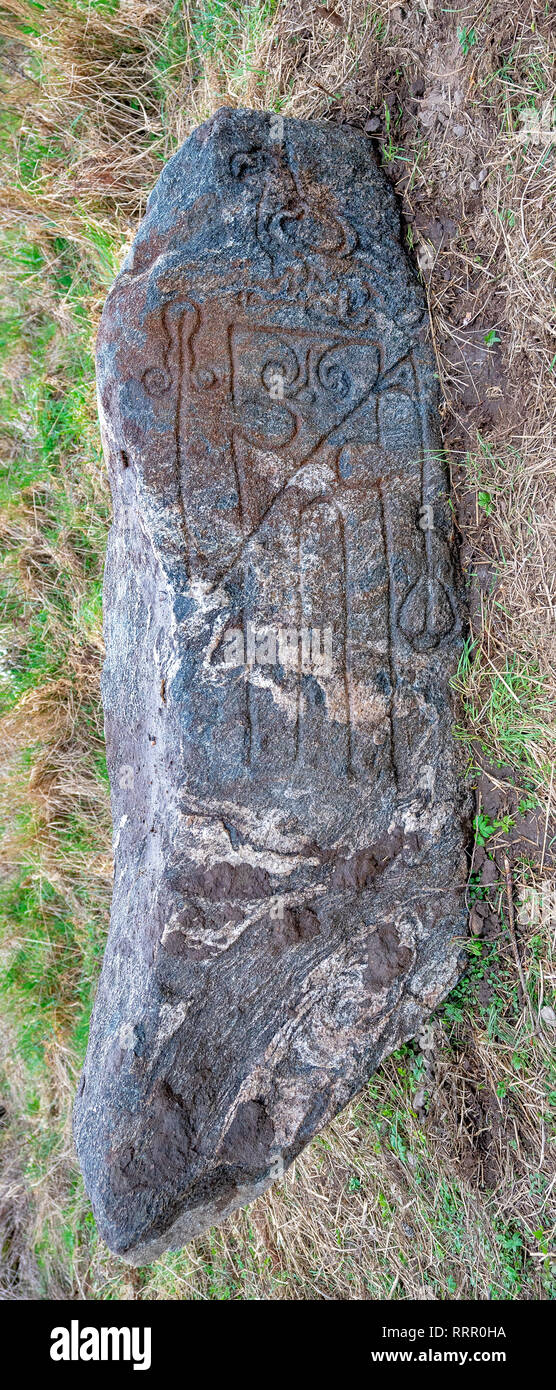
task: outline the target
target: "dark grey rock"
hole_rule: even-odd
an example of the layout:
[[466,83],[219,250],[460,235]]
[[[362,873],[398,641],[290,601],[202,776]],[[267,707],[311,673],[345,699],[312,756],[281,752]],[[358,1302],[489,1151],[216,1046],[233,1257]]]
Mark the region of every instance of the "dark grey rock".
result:
[[193,135],[166,167],[150,199],[146,218],[105,306],[98,342],[99,409],[115,507],[105,575],[106,645],[103,690],[115,836],[115,875],[111,927],[75,1114],[76,1145],[100,1231],[112,1249],[137,1264],[178,1246],[259,1194],[360,1088],[385,1055],[412,1035],[457,978],[465,919],[464,799],[451,727],[449,680],[460,648],[462,619],[437,412],[437,387],[423,295],[401,248],[395,200],[362,135],[348,128],[225,109]]

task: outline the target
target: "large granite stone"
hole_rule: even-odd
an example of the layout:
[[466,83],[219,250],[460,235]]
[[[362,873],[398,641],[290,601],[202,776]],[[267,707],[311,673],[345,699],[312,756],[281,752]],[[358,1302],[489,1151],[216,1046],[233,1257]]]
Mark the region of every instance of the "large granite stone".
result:
[[353,129],[224,109],[195,133],[167,165],[149,201],[147,214],[105,307],[97,346],[100,411],[114,506],[105,577],[106,645],[103,690],[115,836],[112,922],[74,1119],[78,1152],[100,1231],[112,1249],[137,1264],[181,1244],[259,1194],[365,1082],[384,1056],[411,1036],[456,979],[465,915],[464,801],[451,726],[449,680],[460,648],[462,623],[445,468],[439,448],[436,381],[423,295],[400,246],[395,200],[363,137]]

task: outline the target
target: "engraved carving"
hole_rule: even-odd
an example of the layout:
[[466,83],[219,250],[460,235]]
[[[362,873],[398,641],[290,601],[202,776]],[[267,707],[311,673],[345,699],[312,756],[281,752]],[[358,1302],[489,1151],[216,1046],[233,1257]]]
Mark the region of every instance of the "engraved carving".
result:
[[103,693],[116,839],[112,925],[75,1120],[78,1149],[102,1233],[114,1249],[140,1264],[190,1238],[263,1189],[361,1086],[384,1055],[413,1034],[456,976],[464,917],[463,804],[451,731],[450,681],[463,627],[456,565],[443,514],[447,475],[440,450],[435,364],[425,336],[424,298],[400,249],[394,196],[355,130],[224,109],[192,136],[164,173],[126,266],[109,297],[99,333],[98,388],[115,505],[105,581],[106,647]]
[[[328,337],[301,326],[288,329],[241,316],[237,295],[225,306],[203,306],[193,301],[163,310],[163,368],[147,368],[142,381],[151,394],[167,391],[170,381],[169,358],[176,357],[179,385],[176,397],[176,464],[192,575],[202,560],[202,541],[194,515],[195,499],[182,459],[188,459],[187,401],[195,404],[197,393],[218,393],[217,422],[220,447],[216,455],[225,527],[235,543],[227,563],[212,576],[215,587],[239,565],[264,528],[266,532],[295,492],[297,502],[287,521],[299,570],[291,579],[297,594],[291,621],[303,621],[304,609],[300,535],[311,511],[335,516],[320,556],[323,567],[330,563],[332,547],[342,556],[336,580],[338,603],[334,677],[320,711],[322,722],[333,716],[346,728],[342,770],[345,777],[365,776],[387,748],[392,776],[398,781],[395,728],[397,679],[396,640],[400,632],[417,652],[437,646],[454,629],[454,604],[436,572],[430,535],[422,537],[421,571],[398,600],[392,575],[393,551],[386,514],[389,504],[383,474],[392,474],[392,463],[384,453],[399,425],[399,416],[389,423],[389,402],[404,408],[405,437],[414,440],[421,476],[419,506],[426,504],[428,462],[417,368],[411,348],[389,364],[383,342],[355,335]],[[379,528],[387,580],[383,601],[387,620],[375,616],[375,629],[386,632],[389,695],[376,703],[379,714],[362,737],[354,704],[352,667],[358,660],[351,627],[348,581],[353,534],[374,518]],[[311,757],[308,729],[312,728],[315,751],[321,746],[315,717],[300,669],[289,676],[290,696],[296,712],[284,756],[287,760]],[[244,695],[244,763],[252,769],[273,743],[275,721],[260,714],[260,693],[249,684]],[[250,609],[245,585],[241,614],[244,627],[266,615]],[[346,447],[357,462],[357,448],[365,450],[365,464],[346,467]],[[415,502],[409,494],[404,501],[407,516]],[[271,553],[266,560],[272,573]]]
[[147,368],[143,374],[142,378],[142,382],[149,395],[156,396],[163,394],[169,389],[172,383],[172,379],[170,373],[162,368],[157,366]]
[[402,604],[399,617],[399,626],[417,650],[427,650],[436,645],[453,629],[455,619],[452,602],[445,586],[437,579],[429,575],[424,575],[412,586]]
[[[414,440],[421,475],[419,507],[426,505],[429,463],[418,372],[411,345],[395,362],[387,362],[384,343],[353,334],[328,337],[303,327],[280,328],[256,318],[241,317],[237,294],[226,306],[203,306],[192,301],[161,313],[164,337],[163,368],[147,368],[142,381],[151,394],[162,394],[170,385],[169,359],[173,352],[178,362],[179,386],[176,399],[176,464],[185,526],[190,544],[189,565],[193,574],[201,559],[193,538],[198,535],[188,481],[184,483],[182,457],[189,457],[182,415],[184,403],[196,400],[196,394],[218,392],[218,419],[229,478],[218,455],[219,487],[228,487],[228,530],[237,542],[225,566],[212,577],[216,586],[233,571],[262,530],[278,518],[293,483],[300,497],[288,523],[300,573],[292,581],[298,592],[292,621],[303,615],[301,533],[309,509],[332,508],[336,520],[322,549],[321,564],[329,564],[331,545],[340,550],[343,559],[337,578],[338,604],[334,685],[327,692],[320,717],[326,721],[332,708],[346,732],[343,773],[346,777],[365,776],[388,745],[390,768],[397,784],[395,713],[397,674],[395,651],[398,632],[419,652],[432,649],[451,633],[455,622],[454,602],[436,574],[432,540],[427,532],[421,539],[421,570],[398,600],[391,571],[393,554],[385,512],[389,505],[383,475],[393,469],[383,450],[396,441],[401,403],[406,437]],[[365,735],[366,756],[354,760],[358,721],[354,707],[352,665],[358,663],[351,630],[347,582],[353,533],[374,516],[380,529],[388,583],[384,595],[389,693],[376,724]],[[310,756],[307,728],[315,729],[315,715],[307,701],[301,669],[288,678],[296,711],[285,760]],[[274,719],[266,734],[257,690],[247,685],[244,709],[246,733],[243,743],[245,764],[252,768],[272,743]],[[356,459],[357,446],[365,449],[365,466],[345,471],[345,446]],[[244,628],[262,614],[251,611],[245,594],[242,617]],[[415,499],[407,495],[404,504],[408,516]],[[388,420],[389,401],[395,406],[394,424]],[[329,469],[323,490],[322,466]],[[380,735],[385,720],[388,734]]]
[[254,187],[257,193],[257,236],[261,245],[273,258],[285,248],[289,255],[304,259],[309,252],[328,257],[349,256],[357,242],[356,234],[346,221],[332,211],[327,191],[306,182],[303,188],[289,165],[283,148],[280,144],[270,149],[259,148],[235,152],[230,161],[231,173],[235,178]]

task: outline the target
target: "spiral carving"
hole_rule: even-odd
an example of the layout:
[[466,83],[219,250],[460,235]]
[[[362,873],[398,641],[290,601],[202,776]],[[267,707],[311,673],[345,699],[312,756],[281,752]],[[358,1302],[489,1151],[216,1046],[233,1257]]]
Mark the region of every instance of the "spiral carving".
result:
[[150,396],[155,397],[163,394],[167,392],[171,386],[172,380],[171,374],[165,369],[159,366],[153,366],[146,369],[143,374],[141,379],[145,389]]

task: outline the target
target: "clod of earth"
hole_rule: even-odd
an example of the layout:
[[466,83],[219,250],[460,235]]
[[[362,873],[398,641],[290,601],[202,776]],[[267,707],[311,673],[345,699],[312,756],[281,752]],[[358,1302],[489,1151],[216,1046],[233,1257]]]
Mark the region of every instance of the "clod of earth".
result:
[[167,165],[149,201],[147,215],[106,303],[98,340],[99,409],[115,510],[106,563],[104,702],[115,836],[115,875],[111,926],[74,1119],[77,1148],[100,1231],[111,1248],[132,1263],[144,1263],[187,1241],[263,1191],[363,1085],[384,1056],[412,1036],[457,978],[464,927],[466,802],[453,735],[449,683],[462,641],[462,605],[438,426],[437,387],[423,294],[400,245],[395,199],[363,136],[350,128],[224,109],[194,133]]

